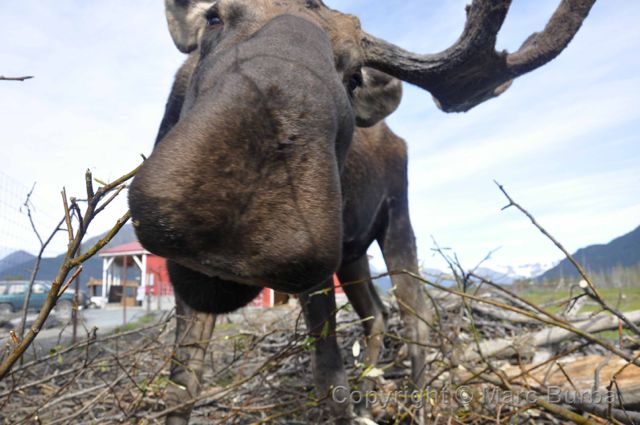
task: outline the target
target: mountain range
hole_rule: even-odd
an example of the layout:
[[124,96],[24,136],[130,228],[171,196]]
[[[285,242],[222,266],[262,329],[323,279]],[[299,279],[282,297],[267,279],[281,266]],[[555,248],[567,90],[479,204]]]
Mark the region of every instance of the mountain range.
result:
[[[619,266],[627,268],[635,267],[640,265],[640,226],[634,230],[613,240],[606,244],[597,244],[588,246],[580,249],[572,255],[575,260],[582,265],[587,272],[594,273],[601,273],[605,274],[609,272],[614,268]],[[563,278],[567,278],[571,279],[580,277],[578,273],[568,259],[562,259],[557,265],[538,276],[537,280],[549,280]]]
[[36,257],[28,252],[20,250],[22,251],[16,251],[8,255],[0,260],[0,275],[3,275],[5,271],[11,269],[15,266],[33,262]]

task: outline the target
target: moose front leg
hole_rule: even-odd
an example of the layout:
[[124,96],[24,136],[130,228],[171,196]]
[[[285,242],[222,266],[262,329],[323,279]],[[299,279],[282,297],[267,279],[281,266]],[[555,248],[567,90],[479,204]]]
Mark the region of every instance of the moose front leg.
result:
[[300,300],[304,314],[309,335],[314,338],[314,350],[312,356],[312,365],[317,394],[321,399],[326,397],[336,424],[350,424],[353,417],[353,409],[350,403],[350,392],[335,332],[336,326],[336,306],[333,280],[329,279],[322,286],[300,296]]
[[215,325],[216,314],[198,312],[189,307],[176,292],[176,315],[177,319],[175,348],[172,358],[170,381],[166,398],[167,407],[180,406],[167,417],[166,425],[187,425],[194,403],[189,403],[198,393],[203,370],[206,351]]
[[[358,260],[341,266],[338,272],[338,277],[343,284],[343,288],[351,304],[362,321],[366,338],[364,362],[367,367],[377,365],[379,354],[383,345],[383,339],[386,326],[386,311],[371,281],[371,275],[367,255],[363,255]],[[361,394],[365,395],[374,389],[374,382],[369,378],[365,378],[360,386]],[[367,401],[365,397],[360,397],[360,401],[356,408],[357,414],[361,416],[368,416],[366,409]]]
[[[427,324],[431,322],[431,312],[427,306],[426,295],[420,281],[406,274],[392,274],[391,278],[396,298],[398,302],[404,326],[405,338],[408,345],[412,371],[412,383],[418,389],[422,389],[426,381],[425,375],[426,361],[426,345],[429,334],[429,328]],[[407,203],[396,200],[389,208],[389,218],[387,227],[383,236],[379,241],[387,268],[391,272],[400,272],[404,270],[417,274],[419,273],[414,233],[410,222]]]

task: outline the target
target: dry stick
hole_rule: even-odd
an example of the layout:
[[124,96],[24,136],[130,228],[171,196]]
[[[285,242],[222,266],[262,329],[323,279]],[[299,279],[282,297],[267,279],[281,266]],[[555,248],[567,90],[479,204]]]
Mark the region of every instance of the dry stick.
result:
[[596,423],[570,410],[565,408],[549,402],[541,398],[536,399],[536,404],[541,407],[550,412],[565,418],[572,421],[577,424],[582,425],[596,425]]
[[[83,220],[69,246],[68,252],[53,281],[47,298],[31,328],[24,338],[0,364],[0,380],[4,379],[11,368],[31,344],[41,329],[57,301],[59,292],[67,276],[72,270],[97,253],[97,251],[107,244],[130,218],[130,212],[125,213],[116,223],[104,239],[100,240],[83,255],[76,256],[78,250],[92,220],[95,216],[95,212],[101,199],[110,192],[123,184],[134,176],[139,167],[131,172],[111,183],[100,188],[92,199],[88,201]],[[67,218],[69,209],[64,209]],[[68,229],[71,236],[73,229]],[[67,198],[63,194],[63,199]]]
[[617,309],[611,307],[606,303],[597,289],[583,268],[564,247],[561,243],[554,238],[549,232],[538,223],[534,216],[512,199],[503,186],[496,182],[495,183],[510,203],[502,209],[503,210],[514,207],[527,216],[534,226],[550,240],[557,247],[562,251],[565,256],[572,264],[587,284],[591,292],[586,291],[586,294],[600,305],[604,309],[610,312],[623,321],[635,334],[640,336],[640,328],[633,323],[621,312]]
[[74,237],[70,211],[65,188],[64,187],[61,193],[65,215],[64,216],[67,229],[68,237],[68,250],[71,250],[73,246]]
[[63,218],[60,220],[56,227],[49,236],[46,241],[42,240],[33,220],[28,202],[33,191],[33,187],[31,191],[28,195],[24,205],[27,209],[27,213],[33,230],[40,242],[40,249],[36,258],[31,274],[27,290],[27,294],[23,303],[22,315],[19,327],[17,333],[21,340],[24,336],[24,332],[28,310],[28,304],[30,300],[34,283],[40,268],[43,254],[44,256],[44,251],[57,233],[65,219]]
[[0,81],[23,81],[34,78],[33,76],[28,76],[14,77],[10,77],[0,76]]
[[90,169],[87,169],[85,173],[85,184],[87,196],[87,201],[90,203],[95,195],[94,188],[93,189],[92,175]]
[[556,362],[556,365],[564,376],[567,381],[576,393],[578,393],[579,392],[573,381],[569,375],[566,371],[562,363]]

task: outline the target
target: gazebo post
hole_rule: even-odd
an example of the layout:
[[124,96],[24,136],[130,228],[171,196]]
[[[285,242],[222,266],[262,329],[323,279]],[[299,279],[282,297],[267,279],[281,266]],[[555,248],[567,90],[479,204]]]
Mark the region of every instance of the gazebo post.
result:
[[147,313],[151,312],[150,311],[150,295],[148,290],[147,273],[147,254],[142,254],[142,259],[141,282],[141,286],[144,291],[144,295],[146,302]]
[[110,292],[110,288],[115,284],[114,279],[113,268],[112,270],[113,264],[110,264],[108,270],[108,289]]
[[105,304],[106,306],[106,301],[108,301],[107,292],[106,293],[107,287],[107,270],[108,266],[107,264],[108,260],[105,256],[105,258],[103,258],[103,263],[102,284],[102,297],[106,299]]
[[[136,291],[143,291],[144,291],[146,287],[146,254],[142,253],[139,257],[135,255],[131,255],[134,261],[140,270],[140,284]],[[143,296],[146,294],[143,292]],[[138,295],[136,301],[136,303],[138,299]]]
[[108,302],[108,294],[110,290],[111,284],[111,268],[114,262],[114,257],[103,257],[103,268],[102,291],[102,297],[105,301],[105,306]]

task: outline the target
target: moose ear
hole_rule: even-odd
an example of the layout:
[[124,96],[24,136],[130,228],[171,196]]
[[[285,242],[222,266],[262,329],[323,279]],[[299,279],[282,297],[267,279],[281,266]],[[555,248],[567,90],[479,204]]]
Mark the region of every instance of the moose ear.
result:
[[402,85],[400,81],[380,71],[370,68],[362,68],[362,85],[355,90],[353,101],[353,106],[356,117],[356,125],[360,127],[371,127],[392,113],[399,106],[402,96]]
[[189,53],[197,48],[203,31],[206,25],[205,13],[216,0],[165,0],[165,12],[167,21],[171,36],[177,48],[184,53]]

